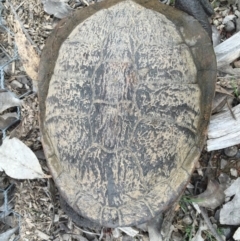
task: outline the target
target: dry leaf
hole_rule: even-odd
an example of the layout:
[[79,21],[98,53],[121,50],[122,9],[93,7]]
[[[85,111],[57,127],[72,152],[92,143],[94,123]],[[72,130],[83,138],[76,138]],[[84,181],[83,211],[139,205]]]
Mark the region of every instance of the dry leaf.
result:
[[27,74],[33,81],[33,91],[37,92],[37,82],[36,84],[38,74],[38,70],[40,59],[34,47],[26,37],[21,28],[20,22],[19,24],[17,21],[15,26],[17,31],[15,35],[15,41],[18,48],[18,52],[23,65],[25,70]]
[[231,201],[223,205],[222,209],[220,211],[220,222],[221,224],[234,225],[240,225],[240,177],[234,181],[231,186],[226,189],[225,191],[226,197],[230,197],[234,196]]
[[20,106],[21,106],[22,102],[23,101],[19,99],[14,96],[14,94],[8,91],[3,90],[1,91],[0,92],[0,113],[7,109],[11,107]]
[[3,140],[2,146],[0,146],[0,170],[5,171],[7,175],[13,178],[18,179],[29,179],[44,178],[48,178],[51,176],[43,174],[41,167],[37,158],[30,148],[29,148],[22,142],[16,138],[9,139],[8,137]]
[[17,113],[5,113],[4,115],[0,115],[0,129],[3,130],[4,130],[10,126],[17,120],[18,120],[18,116]]
[[70,15],[73,10],[68,4],[66,4],[64,0],[41,0],[43,4],[45,12],[51,15],[53,15],[57,18],[61,19]]
[[225,195],[222,187],[217,181],[213,181],[211,179],[208,183],[207,189],[202,193],[194,197],[194,202],[203,207],[214,209],[219,206],[223,203],[225,199]]

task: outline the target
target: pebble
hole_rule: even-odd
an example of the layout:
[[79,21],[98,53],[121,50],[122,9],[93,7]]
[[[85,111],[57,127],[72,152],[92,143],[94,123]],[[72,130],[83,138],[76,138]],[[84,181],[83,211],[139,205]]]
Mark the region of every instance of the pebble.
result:
[[45,160],[46,160],[45,155],[43,151],[44,150],[39,150],[35,152],[34,152],[38,159]]
[[227,32],[230,32],[234,30],[235,29],[235,25],[234,23],[236,16],[234,15],[227,15],[223,20],[224,27]]
[[240,161],[237,161],[236,166],[236,168],[240,170]]
[[234,65],[235,68],[240,68],[240,61],[238,60],[239,61],[234,61],[233,65]]
[[219,25],[219,21],[216,19],[214,19],[213,22],[214,25],[217,26]]
[[223,169],[224,169],[228,162],[226,162],[228,161],[222,158],[220,161],[220,168]]
[[214,219],[218,221],[220,220],[220,210],[219,209],[215,212]]
[[192,223],[192,218],[188,215],[186,215],[182,220],[184,224],[189,225],[193,224]]
[[173,232],[172,235],[171,240],[176,241],[182,241],[183,239],[182,235],[178,232]]
[[240,16],[240,11],[238,10],[237,10],[233,13],[239,18]]
[[222,188],[225,190],[226,188],[230,186],[232,179],[229,175],[225,173],[221,173],[218,178],[219,182],[220,183]]
[[221,230],[224,236],[228,238],[229,238],[229,237],[231,233],[231,228],[229,227],[222,227]]
[[24,85],[27,90],[29,90],[31,88],[26,84]]
[[240,240],[240,226],[236,231],[233,236],[234,240]]
[[225,9],[227,10],[222,11],[222,16],[225,17],[228,15],[229,11],[229,9]]
[[114,228],[112,232],[113,238],[117,239],[118,238],[121,236],[121,233],[119,229],[118,228]]
[[235,168],[231,168],[230,171],[231,175],[234,177],[238,177],[238,173],[236,169]]
[[12,86],[18,88],[22,88],[23,86],[24,85],[16,80],[13,80],[11,83]]
[[239,149],[235,146],[230,147],[224,149],[224,154],[228,157],[233,157],[237,154],[238,150]]

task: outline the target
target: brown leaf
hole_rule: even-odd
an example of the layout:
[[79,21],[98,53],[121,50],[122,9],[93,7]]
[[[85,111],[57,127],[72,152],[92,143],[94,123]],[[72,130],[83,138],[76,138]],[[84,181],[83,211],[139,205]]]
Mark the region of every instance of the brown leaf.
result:
[[25,70],[27,74],[33,81],[34,90],[38,89],[37,88],[37,84],[36,84],[38,72],[39,63],[40,59],[34,47],[26,37],[21,28],[21,26],[19,22],[16,22],[16,28],[17,32],[15,35],[15,41],[18,48],[18,52]]
[[225,195],[222,187],[217,181],[213,181],[211,179],[208,183],[207,189],[202,193],[194,197],[194,202],[198,204],[200,206],[212,209],[214,209],[219,206],[223,203],[225,199]]

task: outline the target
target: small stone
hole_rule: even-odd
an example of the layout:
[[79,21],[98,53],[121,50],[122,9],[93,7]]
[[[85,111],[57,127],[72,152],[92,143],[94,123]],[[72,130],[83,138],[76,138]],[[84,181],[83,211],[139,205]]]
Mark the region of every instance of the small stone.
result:
[[[234,12],[238,9],[236,8],[238,7],[234,6],[232,8]],[[235,1],[236,1],[237,0],[235,0]]]
[[224,169],[228,162],[226,162],[228,161],[222,158],[220,161],[220,168],[223,169]]
[[46,160],[45,154],[44,154],[43,150],[39,150],[35,152],[34,152],[38,159],[45,160]]
[[240,170],[240,161],[237,161],[236,166],[237,169]]
[[23,86],[24,85],[16,80],[13,80],[11,83],[12,86],[18,88],[22,88]]
[[221,173],[218,178],[220,184],[223,185],[225,184],[230,185],[232,179],[231,179],[229,175],[225,173]]
[[229,236],[231,233],[231,228],[227,227],[222,227],[224,228],[221,228],[222,233],[225,237],[229,238]]
[[214,25],[217,26],[219,25],[219,22],[216,18],[213,22]]
[[240,226],[236,231],[233,236],[234,240],[240,240]]
[[182,219],[183,223],[187,225],[191,225],[192,223],[192,218],[188,215],[186,216]]
[[118,228],[114,228],[112,232],[113,238],[117,239],[118,238],[121,236],[121,233],[119,229]]
[[54,217],[54,223],[60,222],[59,221],[59,215],[55,214]]
[[29,90],[31,88],[26,84],[24,85],[27,90]]
[[175,241],[179,241],[183,240],[183,239],[182,235],[178,232],[174,232],[173,231],[171,240]]
[[216,19],[218,19],[222,17],[219,13],[216,13],[215,16]]
[[227,10],[222,11],[222,16],[224,17],[228,15],[229,13],[229,9],[225,9]]
[[215,217],[212,216],[208,218],[210,219],[210,220],[213,225],[217,225],[217,219],[216,221]]
[[240,17],[240,11],[236,10],[234,13],[239,19]]
[[238,160],[240,160],[240,150],[238,150],[238,152],[234,158]]
[[42,27],[46,30],[53,30],[53,26],[51,25],[46,25]]
[[230,32],[234,30],[235,29],[235,25],[234,22],[236,18],[236,16],[234,15],[227,15],[223,20],[224,27],[227,32]]
[[237,154],[238,150],[239,149],[235,146],[230,147],[224,149],[224,154],[228,157],[233,157]]
[[222,31],[222,30],[224,27],[224,25],[222,24],[218,26],[217,25],[217,29],[220,31]]
[[234,177],[238,177],[238,173],[236,169],[235,168],[231,168],[230,171],[231,175]]
[[215,220],[219,221],[220,219],[220,210],[218,209],[215,213],[214,217],[215,219]]
[[240,68],[240,61],[238,60],[239,61],[234,61],[233,65],[234,65],[235,68]]

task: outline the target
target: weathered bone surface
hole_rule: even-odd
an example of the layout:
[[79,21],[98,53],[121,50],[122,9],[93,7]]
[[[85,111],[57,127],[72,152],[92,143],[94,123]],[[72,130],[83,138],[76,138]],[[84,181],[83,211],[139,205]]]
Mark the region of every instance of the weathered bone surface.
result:
[[[190,17],[157,3],[158,11],[153,11],[150,6],[142,6],[144,1],[114,1],[108,6],[103,2],[100,12],[95,10],[84,19],[78,20],[78,25],[64,28],[69,34],[59,45],[57,55],[52,54],[49,64],[55,62],[51,68],[42,61],[40,68],[44,73],[40,75],[40,99],[43,103],[40,107],[41,114],[40,118],[44,144],[49,166],[60,191],[70,205],[81,215],[95,222],[108,226],[126,226],[143,222],[150,219],[163,210],[174,201],[186,184],[197,160],[203,143],[211,109],[211,101],[214,91],[215,61],[210,41],[198,23]],[[51,55],[50,45],[58,39],[57,35],[62,24],[49,41],[43,56]],[[212,53],[209,66],[201,61]],[[198,36],[190,32],[196,27],[200,28]],[[200,52],[204,46],[207,51],[206,55]],[[169,20],[173,10],[175,21]],[[182,24],[175,26],[182,17]],[[209,83],[202,79],[208,77]],[[192,22],[188,28],[188,20]]]

